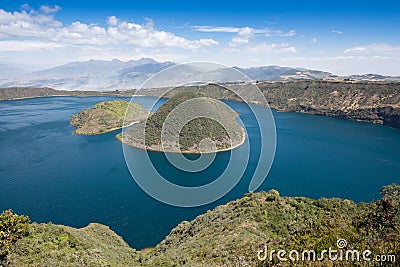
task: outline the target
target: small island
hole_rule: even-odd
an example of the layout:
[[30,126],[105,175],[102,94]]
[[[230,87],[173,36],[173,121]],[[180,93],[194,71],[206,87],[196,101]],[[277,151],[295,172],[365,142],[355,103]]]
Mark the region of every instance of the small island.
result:
[[190,154],[209,153],[230,150],[243,144],[245,140],[245,132],[242,126],[240,126],[235,118],[239,115],[221,101],[210,97],[203,93],[199,92],[185,91],[174,95],[154,113],[150,115],[146,121],[143,121],[127,129],[116,137],[123,143],[133,147],[152,151],[165,152],[178,152]]
[[[93,106],[91,109],[83,110],[74,115],[70,119],[70,124],[76,127],[74,134],[91,135],[101,134],[122,128],[124,125],[124,118],[126,125],[134,124],[144,119],[148,116],[149,112],[138,104],[129,102],[124,100],[115,100],[109,101],[101,102]],[[125,118],[125,114],[129,115]]]

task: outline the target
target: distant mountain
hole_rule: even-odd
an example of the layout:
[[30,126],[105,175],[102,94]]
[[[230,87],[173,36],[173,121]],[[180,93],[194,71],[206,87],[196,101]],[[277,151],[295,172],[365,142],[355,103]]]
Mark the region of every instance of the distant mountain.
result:
[[362,75],[352,75],[345,77],[346,79],[360,81],[400,81],[400,77],[386,76],[381,75],[377,74],[366,74]]
[[[77,62],[73,62],[52,68],[29,73],[25,71],[0,63],[0,87],[49,87],[61,90],[89,90],[106,91],[120,89],[130,89],[139,88],[141,84],[154,74],[177,64],[173,62],[158,62],[150,58],[143,58],[138,60],[133,60],[125,62],[115,59],[109,61],[101,60],[93,60]],[[400,81],[400,77],[391,77],[374,74],[354,75],[344,77],[335,75],[331,73],[317,70],[274,66],[263,66],[247,68],[233,67],[247,75],[252,81],[284,81],[307,80],[354,80],[377,81]],[[190,79],[194,81],[205,82],[213,81],[218,82],[238,82],[236,74],[227,68],[222,68],[210,71],[197,69],[187,65],[181,65],[171,72],[168,72],[169,77],[163,77],[158,81],[152,81],[147,85],[155,87],[162,86],[162,81],[166,80],[170,83],[178,85]]]
[[[52,68],[21,75],[16,74],[12,79],[5,79],[0,81],[0,87],[48,87],[65,90],[104,90],[125,89],[138,88],[147,78],[163,69],[176,64],[172,62],[163,62],[161,63],[149,58],[144,58],[137,60],[133,60],[125,62],[115,59],[110,61],[98,60],[93,60],[78,62],[74,62]],[[2,76],[3,70],[0,70],[0,77]]]
[[240,68],[237,67],[235,68],[247,75],[251,79],[255,81],[282,81],[305,80],[334,79],[338,77],[328,72],[298,68],[294,68],[274,66],[266,66],[264,67]]

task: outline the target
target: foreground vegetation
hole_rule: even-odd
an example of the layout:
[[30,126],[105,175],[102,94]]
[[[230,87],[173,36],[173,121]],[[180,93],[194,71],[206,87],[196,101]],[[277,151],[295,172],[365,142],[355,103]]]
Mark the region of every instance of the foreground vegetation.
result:
[[[390,262],[385,262],[385,266],[395,266],[400,259],[400,185],[391,185],[382,188],[382,199],[369,203],[355,203],[351,201],[337,198],[313,200],[303,197],[282,197],[276,190],[247,194],[242,198],[217,207],[213,210],[199,216],[191,222],[182,222],[160,243],[153,248],[140,251],[131,248],[118,236],[107,227],[99,224],[91,224],[85,228],[79,229],[59,225],[34,223],[27,226],[27,217],[14,215],[9,210],[0,216],[2,236],[1,251],[7,251],[7,256],[2,259],[2,263],[8,266],[275,266],[310,266],[378,266],[380,262],[354,261],[329,261],[327,257],[322,261],[312,260],[279,262],[275,253],[272,260],[267,259],[263,261],[257,260],[257,252],[267,247],[272,250],[314,250],[317,254],[328,248],[337,249],[337,239],[347,239],[347,246],[343,249],[371,250],[371,260],[377,255],[394,255]],[[10,244],[5,246],[3,240],[7,239],[4,234],[10,232],[17,233]],[[9,217],[20,218],[9,221]]]
[[[147,117],[149,112],[142,107],[140,105],[123,100],[115,100],[109,101],[101,102],[93,106],[91,109],[83,110],[77,114],[73,115],[70,119],[70,124],[76,127],[74,134],[80,134],[91,135],[105,133],[123,127],[124,123],[127,125],[134,122],[139,121]],[[128,116],[124,119],[127,112]]]

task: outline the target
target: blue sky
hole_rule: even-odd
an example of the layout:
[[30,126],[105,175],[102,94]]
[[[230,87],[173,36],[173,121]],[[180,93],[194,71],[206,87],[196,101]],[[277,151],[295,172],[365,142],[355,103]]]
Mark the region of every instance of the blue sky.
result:
[[189,62],[194,61],[211,61],[233,66],[247,67],[251,66],[274,65],[319,69],[339,74],[368,73],[372,72],[389,75],[400,75],[400,5],[394,1],[367,2],[363,1],[283,1],[187,1],[183,4],[177,1],[35,1],[4,0],[0,1],[0,62],[32,70],[51,67],[69,62],[93,59],[109,60],[115,58],[126,61],[143,57],[150,57],[159,61]]

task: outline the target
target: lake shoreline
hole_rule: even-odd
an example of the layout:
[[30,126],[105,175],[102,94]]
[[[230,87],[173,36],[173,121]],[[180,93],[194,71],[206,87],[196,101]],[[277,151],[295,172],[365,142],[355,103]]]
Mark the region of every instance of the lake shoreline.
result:
[[182,154],[193,155],[210,154],[214,153],[230,151],[242,145],[246,140],[246,131],[242,128],[243,133],[243,137],[241,141],[237,144],[230,148],[218,149],[216,151],[206,152],[200,152],[186,151],[166,150],[161,150],[147,147],[139,146],[141,145],[128,144],[122,140],[122,133],[115,136],[122,144],[135,148],[147,151],[156,152],[171,153]]
[[[153,246],[171,231],[173,226],[184,220],[189,221],[200,214],[200,209],[175,209],[150,198],[136,184],[127,170],[121,143],[114,138],[121,130],[102,135],[85,137],[72,135],[72,128],[68,122],[69,115],[80,111],[82,107],[91,106],[105,99],[101,98],[75,98],[23,100],[19,103],[5,102],[0,104],[2,112],[2,159],[0,164],[3,189],[0,199],[3,209],[12,208],[17,212],[23,210],[35,221],[83,226],[94,220],[107,224],[125,239],[133,247],[146,247]],[[268,177],[259,190],[276,189],[288,196],[304,196],[316,199],[323,197],[343,197],[357,202],[367,202],[377,199],[380,186],[397,182],[398,173],[400,132],[380,125],[358,123],[319,116],[273,111],[277,127],[277,151],[274,162]],[[191,180],[186,173],[174,169],[162,153],[150,153],[125,147],[125,151],[134,153],[139,157],[147,154],[155,165],[174,182],[182,181],[182,185],[197,186],[204,177],[204,183],[215,173],[222,172],[230,153],[215,154],[217,162]],[[244,124],[251,150],[256,156],[259,147],[258,132],[255,119],[251,114],[251,110],[243,103],[227,101],[228,106],[242,115],[241,119]],[[253,177],[251,172],[245,173],[241,181],[223,200],[229,201],[236,199],[248,192],[248,181]],[[151,107],[155,99],[137,98],[139,104],[147,108]],[[250,156],[248,166],[256,166],[258,157]],[[239,153],[246,147],[242,146],[231,153]],[[150,211],[137,214],[144,207]],[[165,223],[165,228],[159,229],[160,222]],[[213,203],[204,210],[214,208]]]
[[[375,124],[384,126],[400,131],[400,126],[394,126],[386,124],[381,122],[371,121],[364,119],[352,119],[347,117],[341,116],[334,116],[334,114],[325,114],[321,113],[309,112],[302,110],[289,110],[278,108],[269,107],[270,109],[280,113],[296,113],[312,115],[314,116],[329,117],[337,119],[341,119],[349,121],[354,121],[358,122]],[[113,95],[109,94],[103,95],[98,95],[92,94],[94,95],[57,95],[35,96],[23,97],[8,99],[0,99],[0,102],[7,101],[14,101],[32,99],[42,98],[63,97],[76,97],[80,98],[99,97],[113,97],[120,98],[143,97],[153,97],[149,95],[135,95],[131,96],[125,95]],[[109,131],[103,133],[107,133],[123,128],[124,127],[120,127]],[[223,99],[226,100],[240,103],[240,101],[228,99]],[[98,135],[96,134],[84,134],[87,135]]]
[[[263,93],[269,104],[269,108],[282,112],[296,112],[338,118],[355,121],[359,121],[385,125],[395,129],[400,130],[400,108],[398,83],[393,82],[377,83],[373,83],[357,82],[353,83],[321,81],[296,81],[298,82],[276,83],[261,82],[257,85]],[[137,89],[107,91],[75,91],[57,90],[50,88],[0,88],[0,101],[30,99],[42,97],[72,96],[79,97],[93,97],[100,96],[109,97],[128,98],[134,96]],[[152,96],[154,89],[141,91],[141,95]],[[228,100],[239,101],[234,96],[227,94],[221,98]]]
[[100,133],[93,133],[95,132],[87,133],[75,133],[75,131],[72,132],[73,135],[87,135],[89,136],[100,135],[112,132],[118,130],[124,129],[124,128],[132,126],[140,122],[141,121],[135,121],[127,125],[119,127],[115,127],[110,129],[108,129]]

